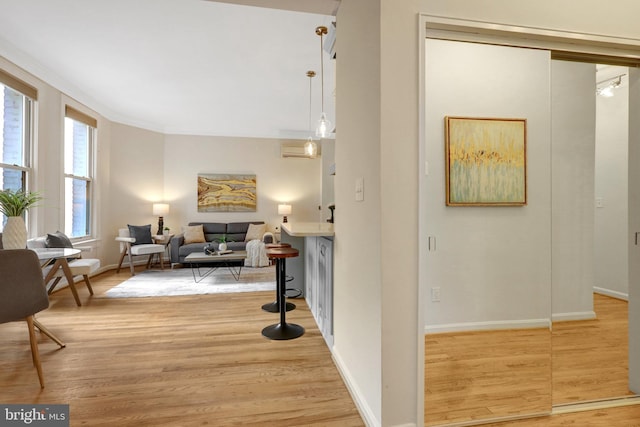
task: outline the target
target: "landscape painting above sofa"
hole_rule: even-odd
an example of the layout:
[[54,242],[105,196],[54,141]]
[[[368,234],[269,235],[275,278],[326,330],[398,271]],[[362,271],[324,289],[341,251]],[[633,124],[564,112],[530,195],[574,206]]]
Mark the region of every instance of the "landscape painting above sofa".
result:
[[256,212],[256,175],[216,174],[199,174],[197,178],[198,196],[198,212]]

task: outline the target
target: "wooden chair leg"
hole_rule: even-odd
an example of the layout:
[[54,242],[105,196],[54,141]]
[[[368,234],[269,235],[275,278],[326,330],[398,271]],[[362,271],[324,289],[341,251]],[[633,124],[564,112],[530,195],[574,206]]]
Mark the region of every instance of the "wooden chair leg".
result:
[[135,271],[133,261],[132,256],[130,251],[127,251],[128,258],[129,260],[131,275],[133,276],[135,275]]
[[44,381],[37,340],[35,333],[34,325],[33,320],[33,316],[28,316],[26,319],[29,331],[30,343],[32,355],[33,362],[36,368],[38,375],[41,388],[44,388]]
[[120,272],[121,266],[125,257],[127,253],[126,249],[123,251],[122,251],[119,262],[117,269],[117,273],[119,273]]
[[146,269],[149,269],[151,265],[152,259],[154,255],[155,254],[150,254],[148,258],[147,264],[146,265]]
[[90,295],[94,295],[94,294],[89,278],[89,276],[85,274],[86,275],[83,275],[84,280],[90,293]]
[[62,277],[56,277],[53,283],[49,289],[47,290],[48,294],[51,294],[59,282],[61,281]]

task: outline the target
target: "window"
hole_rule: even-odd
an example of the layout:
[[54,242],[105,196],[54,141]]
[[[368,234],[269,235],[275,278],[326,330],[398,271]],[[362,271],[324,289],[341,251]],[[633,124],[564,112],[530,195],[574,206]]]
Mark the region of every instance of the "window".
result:
[[[37,98],[37,90],[23,82],[0,70],[0,189],[23,190],[27,191],[31,172],[31,138],[33,126],[32,122],[34,102]],[[3,216],[0,225],[1,232],[7,219]]]
[[91,235],[93,169],[94,145],[96,125],[96,120],[68,106],[65,111],[64,142],[65,211],[64,215],[65,221],[65,233],[72,238],[86,237]]

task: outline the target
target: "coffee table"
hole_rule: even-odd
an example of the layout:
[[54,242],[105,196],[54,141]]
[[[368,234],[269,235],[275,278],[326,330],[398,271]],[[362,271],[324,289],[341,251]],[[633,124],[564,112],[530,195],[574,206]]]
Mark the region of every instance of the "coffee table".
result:
[[[220,267],[227,267],[236,281],[239,280],[244,261],[247,256],[246,251],[234,251],[223,255],[218,254],[210,255],[203,252],[195,252],[190,254],[185,257],[185,262],[189,264],[191,268],[194,280],[194,282],[198,283],[211,274]],[[200,265],[208,265],[208,270],[201,274]]]

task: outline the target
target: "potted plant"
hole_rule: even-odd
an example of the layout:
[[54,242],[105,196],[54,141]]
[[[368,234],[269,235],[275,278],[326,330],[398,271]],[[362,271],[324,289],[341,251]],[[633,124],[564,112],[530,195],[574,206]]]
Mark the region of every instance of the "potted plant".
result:
[[223,251],[227,250],[227,244],[228,240],[226,234],[222,234],[220,238],[215,239],[219,244],[218,249],[219,251]]
[[164,235],[169,235],[170,233],[170,228],[168,227],[164,227],[163,232]]
[[22,249],[26,248],[27,235],[26,226],[24,220],[24,213],[30,208],[35,206],[43,198],[36,192],[26,192],[22,190],[15,191],[10,189],[0,191],[0,212],[7,217],[7,221],[4,227],[2,237],[3,249]]

